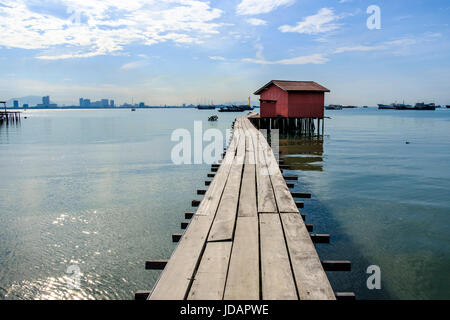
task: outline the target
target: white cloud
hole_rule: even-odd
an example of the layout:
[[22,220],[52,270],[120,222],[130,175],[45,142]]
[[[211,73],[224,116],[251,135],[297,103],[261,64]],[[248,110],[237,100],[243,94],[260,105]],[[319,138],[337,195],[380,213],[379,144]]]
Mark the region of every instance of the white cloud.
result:
[[218,61],[222,61],[227,60],[223,57],[219,56],[209,56],[209,59]]
[[326,8],[321,8],[317,14],[306,17],[303,21],[298,22],[295,26],[284,25],[279,27],[280,32],[293,32],[305,34],[317,34],[331,31],[335,30],[339,28],[339,24],[334,22],[338,20],[342,17],[335,15],[332,9]]
[[287,6],[293,4],[296,0],[242,0],[237,7],[236,11],[238,15],[255,15],[259,14],[268,13],[272,11],[281,6]]
[[125,64],[120,67],[121,70],[130,70],[144,67],[144,66],[148,65],[148,62],[146,61],[140,60],[142,61],[136,61],[128,63]]
[[316,64],[323,64],[329,61],[328,57],[327,59],[323,54],[312,54],[314,55],[303,56],[292,58],[274,61],[264,60],[266,59],[261,59],[255,58],[257,59],[249,58],[243,59],[243,62],[268,65],[293,65]]
[[264,20],[256,18],[251,18],[247,20],[248,23],[255,26],[260,26],[267,25],[267,22]]
[[[135,43],[147,45],[170,41],[179,44],[201,43],[204,39],[213,34],[218,34],[218,28],[223,25],[213,21],[222,16],[222,11],[211,7],[209,3],[198,0],[124,0],[56,0],[40,3],[35,1],[19,0],[3,0],[0,9],[0,46],[14,48],[41,50],[38,58],[48,60],[78,58],[83,58],[120,52],[128,45]],[[66,14],[61,13],[66,9]]]
[[360,45],[355,45],[357,46],[353,46],[341,47],[335,50],[334,53],[339,54],[337,53],[352,52],[366,52],[370,51],[383,50],[387,48],[387,46],[383,45],[370,46]]

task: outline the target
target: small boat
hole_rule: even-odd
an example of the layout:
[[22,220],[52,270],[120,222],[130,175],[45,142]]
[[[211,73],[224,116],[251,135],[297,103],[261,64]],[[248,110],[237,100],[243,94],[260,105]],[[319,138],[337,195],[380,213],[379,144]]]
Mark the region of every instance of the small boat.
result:
[[328,105],[330,106],[326,106],[325,109],[328,110],[341,110],[343,109],[342,105]]
[[446,108],[449,109],[450,109],[450,105],[446,105]]
[[212,115],[214,116],[210,116],[208,119],[208,121],[213,122],[218,120],[218,116],[216,115]]
[[132,108],[131,111],[136,111],[136,108]]

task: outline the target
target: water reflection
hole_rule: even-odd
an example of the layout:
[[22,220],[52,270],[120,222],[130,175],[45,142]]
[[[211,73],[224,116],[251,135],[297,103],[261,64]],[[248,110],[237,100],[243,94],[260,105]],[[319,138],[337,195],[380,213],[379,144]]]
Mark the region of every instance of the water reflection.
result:
[[302,137],[296,136],[280,136],[279,144],[282,158],[284,159],[285,165],[289,166],[291,170],[314,171],[323,171],[323,137],[312,137],[306,136]]

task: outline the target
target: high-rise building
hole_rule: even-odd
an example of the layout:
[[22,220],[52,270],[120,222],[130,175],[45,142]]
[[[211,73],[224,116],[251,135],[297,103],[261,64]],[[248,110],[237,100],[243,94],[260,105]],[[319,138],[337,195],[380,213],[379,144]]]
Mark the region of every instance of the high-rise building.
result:
[[108,107],[109,105],[109,100],[107,99],[101,99],[101,106],[104,107]]
[[19,101],[18,100],[14,100],[13,103],[13,107],[15,108],[19,108]]
[[38,104],[37,107],[44,108],[56,108],[57,106],[57,104],[51,104],[50,102],[50,98],[49,96],[45,96],[43,97],[42,98],[42,104]]
[[110,100],[110,107],[115,107],[115,101],[114,100]]
[[49,106],[50,104],[50,97],[48,96],[44,96],[42,99],[42,104],[45,106]]

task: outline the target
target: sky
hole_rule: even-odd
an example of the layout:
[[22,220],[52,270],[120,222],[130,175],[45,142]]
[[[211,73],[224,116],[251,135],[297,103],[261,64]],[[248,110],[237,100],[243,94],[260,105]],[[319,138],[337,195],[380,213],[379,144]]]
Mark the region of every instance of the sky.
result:
[[[144,102],[149,105],[171,105],[209,103],[245,102],[249,95],[255,104],[259,98],[251,93],[272,79],[315,81],[331,90],[326,96],[326,103],[373,106],[379,103],[405,102],[411,104],[421,101],[450,105],[450,53],[449,30],[450,2],[446,0],[223,0],[99,0],[0,0],[0,100],[31,95],[51,95],[51,100],[60,104],[75,105],[80,97],[96,100],[103,98],[115,99],[117,105],[126,102]],[[367,9],[372,6],[379,7],[380,19],[374,19],[374,12]],[[379,29],[374,23],[380,21]]]

